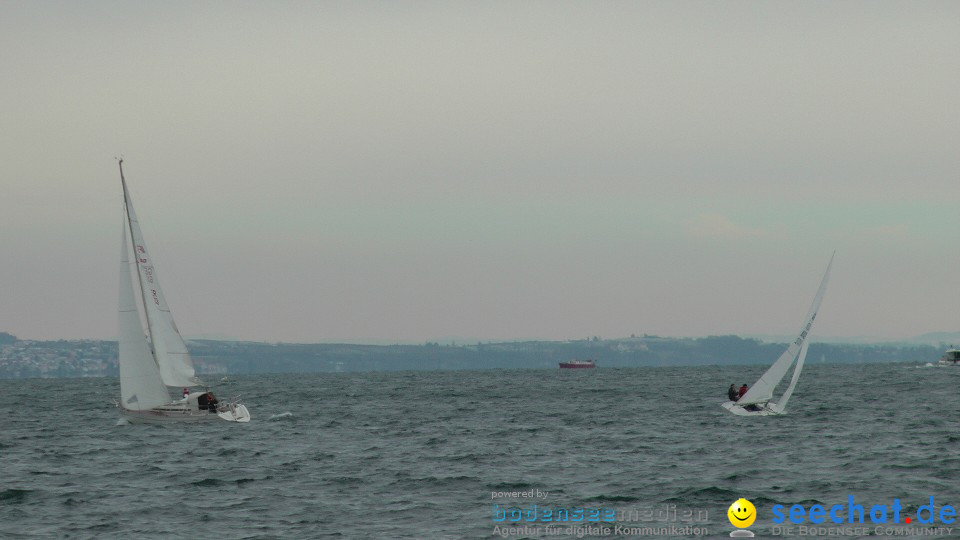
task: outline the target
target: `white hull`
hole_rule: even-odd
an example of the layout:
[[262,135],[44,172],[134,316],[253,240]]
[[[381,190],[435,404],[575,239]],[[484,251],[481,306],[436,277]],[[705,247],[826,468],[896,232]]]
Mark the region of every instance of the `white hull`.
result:
[[946,351],[942,357],[941,357],[938,364],[941,366],[960,366],[960,350],[956,349],[951,349]]
[[191,410],[173,405],[160,407],[152,409],[140,411],[119,407],[122,416],[132,423],[160,423],[183,422],[200,422],[216,420],[245,423],[250,421],[250,416],[246,407],[241,404],[230,407],[226,407],[215,414],[205,410]]
[[760,405],[758,403],[759,410],[748,410],[745,408],[732,401],[728,401],[721,404],[721,407],[738,416],[762,416],[779,415],[784,414],[784,410],[780,409],[774,402],[773,404],[769,403]]

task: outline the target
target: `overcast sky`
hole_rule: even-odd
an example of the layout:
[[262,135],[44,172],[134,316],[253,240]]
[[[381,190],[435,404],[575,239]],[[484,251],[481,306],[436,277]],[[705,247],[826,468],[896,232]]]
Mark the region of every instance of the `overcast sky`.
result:
[[274,341],[423,341],[453,337],[488,340],[739,334],[788,334],[798,331],[832,251],[837,251],[834,273],[813,335],[903,337],[960,327],[960,2],[181,2],[5,1],[0,3],[0,330],[35,339],[115,337],[122,198],[115,156],[123,155],[128,184],[168,302],[183,334]]

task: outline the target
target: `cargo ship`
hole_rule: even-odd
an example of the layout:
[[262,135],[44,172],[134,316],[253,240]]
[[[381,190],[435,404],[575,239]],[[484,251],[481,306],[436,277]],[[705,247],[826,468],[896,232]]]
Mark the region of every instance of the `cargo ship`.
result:
[[572,360],[558,363],[561,369],[591,369],[596,367],[595,361],[591,360]]

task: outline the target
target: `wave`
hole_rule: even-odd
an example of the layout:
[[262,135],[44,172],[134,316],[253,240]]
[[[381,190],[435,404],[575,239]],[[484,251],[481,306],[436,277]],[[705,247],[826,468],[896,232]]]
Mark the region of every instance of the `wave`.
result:
[[482,463],[484,457],[485,456],[471,453],[466,454],[456,455],[443,456],[438,459],[446,461],[456,462],[473,463]]
[[662,502],[681,503],[689,504],[693,501],[704,501],[727,500],[734,501],[742,496],[740,491],[735,491],[715,486],[701,488],[689,488],[680,490],[677,496],[667,498]]
[[534,487],[533,485],[528,483],[522,482],[504,482],[502,483],[492,484],[488,485],[488,489],[495,491],[522,491],[528,488]]
[[597,495],[599,496],[589,497],[584,500],[587,501],[598,501],[621,502],[633,502],[642,500],[638,497],[628,496],[606,495]]
[[210,478],[206,478],[198,481],[191,482],[191,485],[199,487],[207,487],[220,486],[224,484],[224,482],[218,479]]
[[28,490],[12,488],[0,492],[0,503],[7,504],[19,504],[25,502],[32,490]]
[[333,477],[328,479],[329,482],[335,485],[352,485],[361,484],[365,481],[361,478],[350,476],[339,476],[337,477]]
[[268,419],[268,421],[293,420],[295,418],[292,412],[287,411],[282,413],[271,415]]

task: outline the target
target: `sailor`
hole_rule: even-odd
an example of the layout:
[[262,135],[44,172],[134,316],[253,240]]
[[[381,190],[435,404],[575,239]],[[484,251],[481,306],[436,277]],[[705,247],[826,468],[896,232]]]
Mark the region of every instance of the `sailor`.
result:
[[744,393],[745,395],[748,389],[747,384],[743,384],[739,389],[738,394],[737,400],[738,400],[743,397]]
[[731,383],[731,384],[728,390],[728,399],[731,401],[737,401],[737,400],[739,396],[736,388],[734,383]]
[[189,395],[189,388],[185,387],[183,389],[183,398],[186,399]]
[[212,392],[208,392],[208,407],[210,412],[215,413],[217,408],[218,401],[215,397]]

